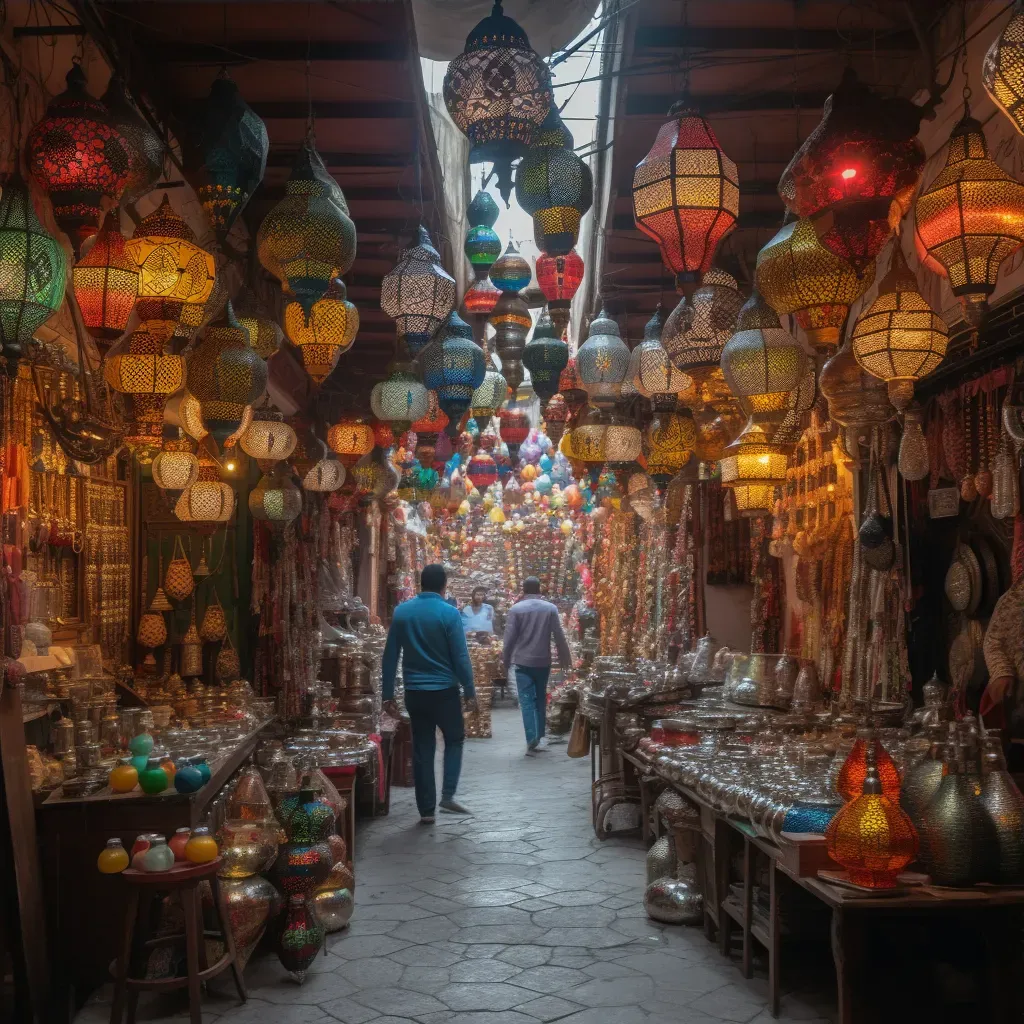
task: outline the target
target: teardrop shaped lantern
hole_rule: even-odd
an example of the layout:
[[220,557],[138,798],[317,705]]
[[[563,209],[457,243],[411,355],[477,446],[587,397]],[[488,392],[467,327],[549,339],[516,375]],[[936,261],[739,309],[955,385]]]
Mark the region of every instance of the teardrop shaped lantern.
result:
[[384,278],[381,285],[381,309],[396,322],[399,340],[404,340],[412,354],[417,355],[431,340],[438,329],[454,308],[456,296],[455,280],[446,271],[425,227],[420,225],[417,244],[404,250],[397,264]]
[[8,375],[16,375],[25,344],[33,337],[34,333],[59,307],[64,297],[67,270],[64,251],[56,239],[47,233],[36,215],[27,187],[20,177],[16,176],[4,183],[0,200],[0,265],[4,269],[0,279],[0,346]]
[[640,395],[651,400],[656,411],[660,408],[672,409],[680,397],[691,392],[694,380],[674,365],[661,341],[664,319],[660,304],[645,327],[644,340],[632,351],[629,372],[634,387]]
[[350,467],[373,450],[375,441],[372,427],[361,419],[353,417],[345,417],[328,429],[327,442],[330,448],[335,452],[346,467]]
[[298,517],[302,508],[302,492],[292,481],[289,473],[278,467],[268,473],[264,474],[250,493],[248,499],[249,510],[253,518],[267,523],[274,527],[283,527]]
[[282,329],[268,314],[261,304],[255,293],[248,285],[244,285],[234,299],[233,304],[236,318],[240,326],[248,332],[250,344],[261,359],[268,360],[279,348],[284,336]]
[[420,358],[424,385],[437,393],[439,405],[450,419],[446,430],[450,437],[457,436],[460,421],[469,408],[475,390],[483,383],[485,372],[484,352],[474,343],[472,328],[453,310],[433,340],[421,353]]
[[152,464],[152,474],[154,482],[162,491],[182,491],[197,481],[200,467],[195,451],[196,445],[189,437],[165,440],[160,451],[156,456]]
[[1011,18],[1001,33],[992,43],[985,56],[982,69],[982,81],[987,92],[995,104],[1010,120],[1018,132],[1024,133],[1024,7],[1018,4]]
[[621,338],[618,325],[603,309],[591,323],[587,340],[576,353],[576,368],[582,387],[586,392],[590,402],[595,408],[608,409],[613,407],[619,399],[621,386],[626,377],[630,361],[630,351]]
[[543,411],[543,417],[546,434],[554,444],[558,445],[564,433],[569,417],[569,410],[563,395],[559,391],[547,403]]
[[531,340],[525,347],[522,359],[523,365],[529,370],[534,390],[541,400],[542,410],[559,389],[561,373],[567,365],[569,357],[568,346],[556,336],[552,320],[546,308],[538,320]]
[[128,158],[128,168],[121,197],[122,203],[133,202],[149,191],[162,175],[166,148],[162,140],[138,112],[128,98],[122,81],[119,76],[113,75],[102,98],[112,123],[124,143]]
[[464,252],[471,265],[477,280],[486,278],[493,264],[501,253],[501,245],[499,237],[493,227],[499,215],[498,207],[489,193],[480,188],[467,208],[467,219],[470,226],[464,245]]
[[350,216],[347,202],[337,183],[327,170],[315,148],[311,137],[307,135],[298,154],[283,197],[266,216],[257,232],[257,249],[260,261],[264,268],[279,279],[284,291],[294,296],[308,317],[315,302],[325,295],[332,281],[350,270],[356,255],[356,228]]
[[497,412],[509,395],[509,386],[503,374],[496,369],[490,354],[486,338],[483,347],[485,363],[484,379],[472,394],[470,410],[472,417],[481,425],[486,424]]
[[98,231],[102,199],[107,198],[117,200],[123,190],[130,168],[129,152],[104,105],[87,92],[85,74],[77,61],[66,76],[66,90],[52,99],[42,120],[35,125],[26,141],[27,164],[32,177],[50,198],[57,223],[71,241],[76,257],[80,254],[82,243]]
[[357,308],[347,298],[347,289],[341,278],[335,278],[325,296],[316,302],[307,316],[301,304],[296,300],[289,302],[285,308],[284,323],[289,340],[298,348],[306,371],[317,385],[321,384],[335,367],[341,355],[352,346],[359,330],[360,320]]
[[854,356],[851,344],[845,343],[823,366],[819,375],[819,390],[827,400],[830,419],[847,430],[848,452],[853,443],[867,436],[873,427],[879,426],[891,419],[894,413],[885,383],[863,369]]
[[269,140],[265,124],[245,101],[234,81],[224,71],[212,84],[194,128],[194,137],[185,150],[185,172],[208,216],[218,241],[223,243],[235,221],[263,179],[269,147]]
[[108,385],[115,391],[125,394],[167,396],[177,392],[183,386],[185,374],[185,362],[182,356],[164,352],[164,344],[142,327],[110,351],[104,363],[104,377]]
[[744,301],[734,277],[717,267],[711,267],[705,273],[701,284],[689,298],[683,298],[669,315],[661,334],[662,344],[676,367],[694,380],[698,387],[710,384],[712,392],[727,390],[722,378],[720,365],[723,348],[735,330],[737,318]]
[[918,197],[915,208],[918,253],[925,266],[948,279],[953,294],[960,299],[968,323],[977,327],[996,284],[1000,265],[1024,245],[1024,186],[989,158],[983,126],[972,115],[965,99],[964,114],[949,137],[946,165]]
[[527,152],[516,169],[515,188],[518,204],[533,217],[535,243],[540,250],[554,256],[567,255],[577,242],[581,218],[591,208],[593,201],[593,177],[589,166],[574,152],[574,138],[560,117],[557,106],[553,104]]
[[524,31],[514,20],[504,15],[501,2],[496,2],[490,15],[479,22],[469,34],[463,52],[448,65],[443,86],[443,98],[449,114],[471,143],[470,163],[493,162],[500,192],[507,204],[512,186],[512,162],[525,154],[551,107],[552,93],[548,68],[531,47]]
[[415,366],[403,344],[399,341],[399,352],[389,366],[386,379],[375,384],[371,391],[370,400],[371,409],[376,417],[389,425],[396,436],[407,430],[413,422],[418,420],[427,413],[429,406],[428,392],[416,371]]
[[650,151],[635,168],[632,190],[635,222],[638,229],[659,244],[664,265],[675,273],[677,288],[685,294],[691,293],[709,268],[721,239],[735,226],[739,212],[739,189],[736,165],[724,152],[708,122],[683,100],[669,109],[670,120],[662,126]]
[[75,296],[86,329],[97,343],[102,355],[106,353],[109,343],[124,334],[135,306],[139,288],[140,270],[128,253],[125,239],[119,228],[119,212],[116,208],[108,213],[100,230],[87,254],[76,262],[72,270],[72,283]]
[[571,302],[581,283],[584,275],[584,262],[575,249],[571,249],[566,255],[552,255],[543,251],[536,260],[536,273],[538,285],[547,302],[549,311],[558,337],[565,330],[569,323]]

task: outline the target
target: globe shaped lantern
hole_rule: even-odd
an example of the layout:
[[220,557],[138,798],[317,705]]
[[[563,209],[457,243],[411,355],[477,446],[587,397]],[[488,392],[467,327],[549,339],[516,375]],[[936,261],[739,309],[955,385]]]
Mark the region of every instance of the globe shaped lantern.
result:
[[449,418],[447,433],[452,437],[457,436],[460,422],[470,406],[475,390],[483,383],[485,374],[485,360],[483,350],[473,342],[472,329],[453,309],[433,340],[421,353],[420,358],[424,385],[437,393],[439,406]]
[[481,493],[498,480],[498,470],[494,459],[485,451],[479,451],[470,458],[466,471],[466,476],[470,481]]
[[26,141],[27,164],[32,177],[50,198],[57,223],[69,238],[77,259],[83,242],[98,231],[102,199],[118,200],[123,190],[130,168],[129,151],[104,105],[87,93],[85,74],[77,61],[66,76],[66,90],[52,99],[42,120],[32,129]]
[[207,522],[218,523],[227,522],[234,513],[235,495],[230,485],[219,479],[216,464],[212,458],[200,458],[198,480],[185,488],[175,504],[175,515],[182,522]]
[[664,319],[660,304],[645,327],[644,339],[632,352],[628,377],[639,395],[649,399],[656,411],[660,409],[672,410],[681,396],[689,395],[693,388],[693,380],[674,365],[661,341]]
[[846,343],[823,366],[819,375],[819,390],[827,401],[830,419],[847,430],[847,450],[851,451],[859,440],[868,436],[871,429],[888,421],[894,415],[886,384],[862,368],[853,353],[852,344]]
[[119,211],[115,209],[108,213],[87,254],[76,262],[72,270],[72,286],[85,328],[97,343],[101,355],[105,355],[110,343],[124,334],[135,306],[139,288],[140,270],[127,252],[126,241],[119,228]]
[[518,165],[515,180],[516,197],[520,206],[533,217],[535,243],[540,250],[555,256],[566,256],[577,242],[581,217],[591,208],[593,201],[593,180],[590,166],[574,152],[574,139],[559,115],[557,106],[553,104],[527,152]]
[[421,225],[418,231],[418,243],[403,252],[397,264],[384,278],[381,287],[381,309],[396,321],[399,340],[404,340],[413,356],[417,355],[431,340],[438,329],[455,307],[456,289],[454,279],[442,268],[440,255],[434,247],[426,228]]
[[492,197],[484,190],[480,188],[467,208],[467,217],[470,227],[464,245],[464,252],[472,267],[475,277],[478,281],[487,278],[489,271],[501,252],[501,245],[499,237],[493,228],[499,214],[498,208]]
[[129,100],[122,79],[115,74],[111,78],[102,99],[111,122],[124,144],[128,159],[128,167],[121,196],[121,202],[133,202],[149,191],[162,175],[166,148],[163,142],[148,123],[141,116]]
[[493,310],[502,293],[492,285],[488,278],[475,280],[466,291],[463,298],[463,315],[468,316],[477,316],[486,318]]
[[687,464],[694,452],[697,440],[697,429],[693,416],[686,410],[661,409],[657,411],[646,432],[646,454],[648,475],[662,488]]
[[757,255],[755,280],[757,288],[768,303],[780,314],[795,314],[797,322],[816,351],[830,354],[834,351],[851,304],[864,293],[874,280],[875,266],[871,263],[858,275],[853,266],[822,245],[811,221],[805,218],[785,224]]
[[406,351],[399,353],[389,366],[387,378],[374,385],[370,397],[371,409],[376,417],[390,426],[395,434],[400,434],[409,428],[411,424],[427,414],[429,407],[428,392],[415,370],[415,366]]
[[253,290],[247,286],[243,287],[233,301],[236,318],[240,326],[248,332],[250,344],[261,359],[267,360],[279,349],[284,336],[282,329],[266,312]]
[[327,442],[330,448],[335,452],[346,467],[350,467],[373,450],[375,441],[372,427],[360,418],[346,417],[328,429]]
[[47,233],[36,216],[28,190],[23,181],[16,176],[5,184],[0,195],[0,329],[0,349],[9,375],[16,375],[24,344],[31,340],[35,332],[63,302],[66,279],[66,262],[63,250],[57,240]]
[[669,112],[670,120],[662,126],[650,151],[635,169],[633,181],[634,218],[637,228],[658,243],[665,266],[675,273],[677,288],[685,294],[692,292],[710,266],[719,243],[737,222],[739,208],[739,190],[736,166],[725,154],[709,124],[700,114],[683,103],[676,103]]
[[449,114],[471,143],[470,163],[493,162],[500,192],[507,204],[512,186],[512,162],[526,153],[538,128],[548,115],[552,100],[550,76],[546,65],[531,48],[526,34],[514,20],[505,16],[501,2],[496,2],[490,15],[479,22],[467,37],[464,51],[449,64],[443,84],[443,98]]
[[519,252],[514,242],[510,240],[503,254],[495,261],[490,270],[489,276],[492,284],[504,293],[518,293],[529,284],[532,277],[532,273],[529,263]]
[[307,316],[298,300],[289,301],[285,309],[284,324],[289,340],[298,348],[306,371],[317,385],[321,384],[332,371],[341,355],[351,347],[357,335],[360,323],[359,311],[347,298],[347,289],[341,278],[335,278],[324,297],[316,301]]
[[518,457],[519,449],[529,436],[530,428],[529,418],[525,410],[515,407],[505,407],[499,411],[499,431],[501,439],[508,448],[509,456],[513,461]]
[[919,194],[915,208],[918,252],[925,266],[948,279],[953,294],[960,299],[968,323],[976,327],[980,322],[996,283],[1000,264],[1024,246],[1024,186],[990,159],[982,125],[972,117],[965,99],[965,114],[954,128],[949,140],[946,164],[929,186]]
[[185,361],[181,355],[163,353],[165,344],[141,327],[111,350],[104,362],[104,379],[113,390],[123,394],[161,396],[163,401],[182,387],[185,376]]
[[235,221],[262,180],[265,173],[269,142],[266,126],[245,101],[236,84],[225,72],[213,82],[185,149],[185,173],[208,217],[218,241],[223,243]]
[[485,342],[484,351],[486,368],[483,381],[475,390],[471,399],[470,411],[473,418],[480,423],[487,423],[496,413],[509,396],[509,386],[503,374],[495,368]]
[[522,360],[524,366],[529,370],[533,387],[542,404],[542,409],[546,407],[547,403],[559,389],[561,374],[567,365],[569,357],[568,346],[556,336],[554,325],[546,309],[538,320],[531,340],[525,347]]
[[611,409],[619,399],[621,386],[626,377],[630,361],[630,351],[621,338],[618,325],[603,309],[591,323],[587,340],[580,348],[576,356],[576,368],[582,387],[586,392],[592,405],[600,409]]
[[292,482],[290,474],[276,468],[264,475],[249,494],[248,503],[250,512],[253,518],[267,523],[273,527],[283,527],[298,517],[302,508],[302,491]]
[[571,302],[581,283],[584,275],[584,262],[575,249],[571,249],[566,255],[552,255],[543,251],[536,261],[536,274],[539,288],[547,301],[549,313],[555,326],[556,333],[559,337],[569,324]]
[[558,445],[565,431],[569,415],[569,410],[563,395],[559,391],[547,403],[543,414],[544,418],[545,432],[554,445]]
[[239,442],[240,446],[245,453],[254,458],[265,468],[290,456],[295,450],[298,440],[295,430],[281,418],[281,414],[270,411],[255,414]]
[[567,457],[585,465],[589,469],[595,468],[599,471],[605,462],[606,440],[609,423],[608,414],[596,409],[589,409],[580,420],[563,439],[563,443],[567,442]]
[[883,247],[901,217],[907,212],[924,164],[924,151],[917,137],[922,110],[902,97],[881,97],[859,81],[853,69],[848,67],[834,93],[826,100],[821,122],[796,152],[780,179],[778,191],[789,210],[801,218],[810,218],[823,245],[837,257],[850,264],[859,275],[864,273]]
[[195,452],[195,442],[186,436],[176,439],[164,440],[161,450],[155,457],[152,464],[152,474],[154,482],[163,491],[183,491],[198,480],[200,464]]
[[298,154],[283,197],[264,218],[257,234],[257,250],[260,261],[266,270],[280,280],[283,290],[295,297],[308,317],[314,304],[325,295],[332,282],[350,269],[356,254],[356,231],[343,193],[326,169],[308,135]]
[[331,454],[325,452],[308,470],[305,474],[302,481],[302,489],[308,492],[321,493],[337,491],[344,485],[347,475],[345,467],[342,462]]
[[987,92],[995,104],[1010,120],[1018,132],[1024,133],[1024,7],[1017,5],[1016,9],[1000,35],[993,41],[984,59],[982,71],[982,81]]
[[351,474],[359,493],[370,500],[381,499],[396,488],[399,482],[399,475],[383,449],[377,449],[364,457],[353,467]]

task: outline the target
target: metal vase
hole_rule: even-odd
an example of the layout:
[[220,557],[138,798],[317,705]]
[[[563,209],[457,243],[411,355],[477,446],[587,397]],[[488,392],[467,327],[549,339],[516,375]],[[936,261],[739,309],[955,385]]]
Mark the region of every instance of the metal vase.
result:
[[906,773],[900,793],[900,804],[917,828],[921,821],[924,811],[936,794],[943,778],[945,768],[938,743],[933,743],[928,755],[914,764]]
[[981,801],[996,836],[999,851],[993,881],[1003,884],[1012,884],[1018,882],[1024,874],[1024,797],[1007,769],[998,738],[987,744],[983,758],[983,772]]
[[658,839],[649,850],[646,857],[646,880],[648,885],[660,878],[671,877],[675,876],[676,856],[673,842],[669,836],[665,835]]
[[649,918],[662,923],[695,925],[703,922],[703,896],[689,881],[665,877],[656,880],[647,886],[644,896],[644,907]]
[[966,887],[993,876],[998,855],[998,844],[995,830],[972,779],[964,773],[954,771],[943,777],[934,797],[926,807],[921,817],[919,832],[921,841],[920,858],[935,884],[953,887]]

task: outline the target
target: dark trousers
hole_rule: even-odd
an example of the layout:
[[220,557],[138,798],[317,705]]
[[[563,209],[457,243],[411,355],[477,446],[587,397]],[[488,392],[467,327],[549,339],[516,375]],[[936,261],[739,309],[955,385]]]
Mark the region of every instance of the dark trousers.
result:
[[440,727],[444,740],[442,799],[454,798],[460,775],[465,734],[460,691],[456,686],[441,690],[406,689],[405,704],[409,713],[413,747],[413,771],[417,806],[421,816],[434,815],[436,803],[436,788],[434,766],[436,747],[436,729]]

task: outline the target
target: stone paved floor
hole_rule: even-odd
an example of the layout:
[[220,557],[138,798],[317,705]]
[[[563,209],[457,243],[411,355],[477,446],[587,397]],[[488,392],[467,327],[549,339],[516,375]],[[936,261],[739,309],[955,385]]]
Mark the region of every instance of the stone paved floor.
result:
[[[637,840],[596,840],[591,829],[589,811],[589,759],[571,760],[563,747],[526,759],[518,710],[495,710],[493,740],[467,740],[460,797],[476,814],[469,819],[440,816],[435,827],[419,826],[411,790],[395,789],[389,817],[362,823],[357,844],[355,913],[348,932],[329,939],[329,954],[319,957],[301,987],[292,983],[272,954],[250,964],[245,973],[251,999],[238,1007],[226,977],[213,983],[203,1019],[220,1024],[436,1024],[597,1024],[770,1022],[764,977],[748,980],[705,939],[702,930],[649,923],[643,911],[644,850]],[[781,1021],[826,1022],[833,1011],[834,996],[785,995]],[[77,1024],[101,1024],[109,1010],[100,998],[80,1013]],[[182,1020],[182,1008],[143,1006],[140,1017]]]

